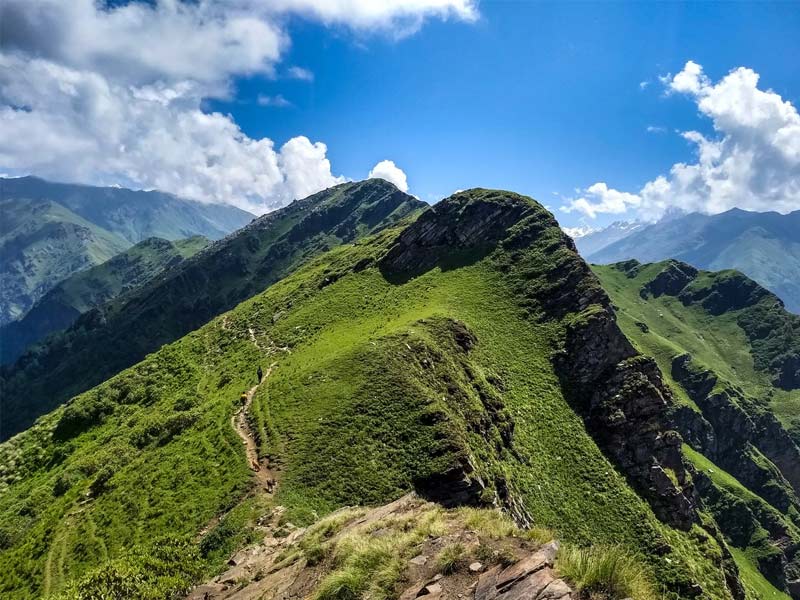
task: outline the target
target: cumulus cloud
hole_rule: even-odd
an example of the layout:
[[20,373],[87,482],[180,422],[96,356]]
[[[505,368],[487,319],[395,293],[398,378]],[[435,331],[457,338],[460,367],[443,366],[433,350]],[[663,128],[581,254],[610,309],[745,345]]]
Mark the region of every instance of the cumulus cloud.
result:
[[368,174],[368,178],[378,178],[383,179],[392,183],[399,189],[404,192],[408,191],[407,175],[390,160],[382,160],[376,164]]
[[[0,3],[0,169],[16,174],[30,172],[56,179],[159,189],[204,201],[224,201],[261,213],[344,180],[332,173],[325,144],[298,135],[277,149],[270,138],[252,139],[228,115],[203,110],[204,99],[233,97],[233,77],[258,74],[272,76],[290,42],[285,29],[286,16],[298,14],[327,23],[360,29],[373,28],[393,30],[397,36],[432,17],[468,20],[475,18],[474,4],[466,0],[393,0],[379,4],[366,0],[231,0],[227,2],[164,0],[110,6],[91,0],[5,0]],[[287,70],[290,77],[311,81],[314,74],[298,66]],[[263,96],[260,103],[272,106],[286,105],[285,97]]]
[[[590,186],[580,197],[569,200],[563,209],[569,212],[575,210],[592,217],[600,213],[617,213],[621,207],[634,208],[641,218],[655,220],[672,209],[715,214],[736,207],[750,210],[788,212],[800,209],[800,116],[795,106],[772,90],[759,89],[759,75],[751,69],[742,67],[737,68],[715,83],[704,72],[701,65],[690,60],[678,74],[661,78],[670,93],[686,95],[695,102],[701,115],[710,119],[715,133],[712,138],[695,131],[687,131],[680,134],[695,148],[695,162],[674,164],[667,173],[646,183],[638,193],[631,194],[610,189],[603,183]],[[612,194],[621,194],[622,202],[608,201]]]

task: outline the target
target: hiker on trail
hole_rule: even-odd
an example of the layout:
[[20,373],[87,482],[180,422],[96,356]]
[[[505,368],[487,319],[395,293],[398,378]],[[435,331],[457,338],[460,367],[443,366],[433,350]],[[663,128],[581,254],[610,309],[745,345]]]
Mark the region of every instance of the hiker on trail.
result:
[[247,401],[247,395],[245,391],[243,391],[240,396],[240,402],[242,407],[244,407],[246,405]]
[[263,376],[263,372],[261,367],[259,364],[257,371],[257,382],[260,383],[261,383]]

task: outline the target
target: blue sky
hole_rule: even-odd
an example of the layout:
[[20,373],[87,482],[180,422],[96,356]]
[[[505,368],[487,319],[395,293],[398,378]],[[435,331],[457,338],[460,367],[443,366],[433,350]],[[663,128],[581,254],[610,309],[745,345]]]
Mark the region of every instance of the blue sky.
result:
[[[70,70],[64,77],[106,81],[112,101],[124,107],[133,123],[111,140],[105,126],[85,139],[74,139],[103,114],[80,114],[73,129],[58,133],[61,145],[89,148],[78,162],[74,154],[36,147],[24,158],[21,147],[0,147],[0,168],[9,173],[35,172],[49,177],[164,189],[199,199],[229,201],[261,212],[283,204],[292,197],[342,179],[363,179],[378,161],[390,159],[407,175],[410,192],[431,203],[458,189],[477,186],[505,188],[528,194],[552,208],[563,224],[596,226],[621,218],[658,218],[673,201],[680,209],[718,212],[735,205],[756,210],[800,209],[800,138],[796,108],[800,103],[800,11],[795,3],[555,3],[452,0],[388,0],[385,11],[360,0],[350,14],[333,10],[334,0],[281,0],[282,12],[265,12],[258,0],[241,0],[228,4],[199,0],[197,16],[156,1],[126,22],[135,3],[89,17],[90,0],[75,0],[84,12],[61,7],[60,22],[79,18],[86,37],[74,40],[71,48],[53,50],[44,30],[38,40],[11,40],[6,56],[37,56]],[[43,101],[44,83],[27,93],[0,81],[0,102],[5,94],[7,139],[38,139],[30,116],[38,114],[51,130],[75,113],[75,101]],[[208,31],[208,13],[227,25],[245,13],[256,33],[244,37],[237,28]],[[734,108],[745,104],[780,116],[758,123]],[[116,49],[115,39],[132,35],[142,57]],[[668,174],[676,162],[698,167],[693,175]],[[152,31],[170,32],[183,46],[158,47],[165,42]],[[167,66],[154,64],[141,49],[153,46]],[[747,182],[734,181],[747,160],[754,172]],[[314,76],[309,81],[291,77],[291,67],[302,67]],[[687,88],[663,76],[681,74],[695,78]],[[151,20],[150,29],[132,33],[131,22]],[[22,15],[32,10],[29,3],[7,0]],[[646,184],[667,175],[657,196]],[[703,148],[719,157],[704,162],[696,157]],[[723,79],[740,66],[746,69],[736,81]],[[726,157],[737,169],[719,175]],[[704,134],[703,140],[684,138],[688,130]],[[697,64],[697,72],[686,72],[687,60]],[[426,3],[447,8],[411,9]],[[205,124],[199,114],[219,116]],[[302,163],[300,176],[289,165]],[[43,65],[42,78],[54,77]],[[96,106],[95,96],[82,104]],[[730,185],[714,187],[721,178]]]
[[[251,137],[269,136],[279,142],[301,133],[326,142],[334,171],[355,178],[363,177],[378,160],[390,158],[407,173],[411,192],[433,202],[457,189],[477,186],[506,188],[526,193],[555,208],[560,203],[553,193],[571,196],[574,190],[600,180],[621,189],[636,189],[677,162],[691,160],[694,149],[673,130],[695,129],[712,133],[712,123],[698,115],[696,104],[682,96],[666,95],[658,76],[679,72],[688,59],[698,62],[714,80],[736,67],[749,66],[761,75],[762,83],[798,106],[800,98],[800,12],[795,4],[756,5],[732,3],[550,4],[511,2],[482,2],[478,23],[431,22],[414,35],[397,41],[380,35],[356,36],[296,19],[290,27],[293,43],[286,60],[314,72],[314,82],[260,78],[239,80],[237,101],[213,103],[215,109],[228,111]],[[291,107],[261,107],[255,101],[258,94],[283,95]],[[558,215],[562,223],[577,224],[581,215]],[[648,126],[667,130],[648,133]]]

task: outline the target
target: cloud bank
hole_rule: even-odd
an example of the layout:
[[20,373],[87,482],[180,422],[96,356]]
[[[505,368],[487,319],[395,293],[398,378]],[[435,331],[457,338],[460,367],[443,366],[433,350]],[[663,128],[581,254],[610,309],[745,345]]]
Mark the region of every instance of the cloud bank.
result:
[[[228,202],[259,214],[344,180],[332,173],[325,144],[299,135],[278,148],[269,138],[253,139],[243,132],[230,115],[202,110],[204,99],[233,97],[232,78],[249,75],[273,76],[290,41],[284,25],[285,17],[293,14],[356,30],[380,30],[398,36],[411,34],[429,18],[475,19],[477,11],[469,0],[394,0],[378,3],[367,0],[231,0],[227,2],[162,0],[151,3],[133,2],[112,9],[90,0],[4,0],[0,5],[0,169],[15,173],[31,172],[54,179],[158,189],[201,200]],[[312,82],[313,73],[298,67],[288,67],[287,76]],[[273,106],[287,105],[287,100],[278,95],[261,103]]]
[[747,210],[789,212],[800,209],[800,117],[796,108],[774,91],[759,89],[759,75],[751,69],[740,66],[715,83],[706,76],[701,65],[690,60],[678,74],[661,78],[669,93],[686,95],[695,102],[701,115],[710,119],[716,135],[710,139],[696,131],[687,131],[680,134],[695,147],[696,162],[674,164],[668,174],[661,175],[648,182],[636,193],[616,191],[600,181],[587,188],[578,197],[568,200],[562,208],[566,212],[578,211],[593,219],[600,213],[624,213],[630,209],[643,219],[654,220],[675,209],[691,212],[719,213],[737,207]]

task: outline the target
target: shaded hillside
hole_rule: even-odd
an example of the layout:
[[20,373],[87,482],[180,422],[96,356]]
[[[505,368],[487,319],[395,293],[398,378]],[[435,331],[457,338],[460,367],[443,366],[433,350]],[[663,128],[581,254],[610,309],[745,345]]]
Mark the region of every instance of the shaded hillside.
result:
[[105,261],[122,251],[129,245],[125,240],[89,222],[61,205],[47,201],[20,202],[12,199],[0,198],[0,325],[22,317],[30,307],[57,283],[74,273]]
[[[654,361],[637,354],[617,325],[607,295],[550,214],[532,199],[507,192],[471,189],[440,202],[411,223],[325,252],[266,290],[42,418],[34,427],[0,445],[3,489],[0,495],[0,592],[10,598],[25,598],[63,589],[67,582],[87,576],[89,586],[108,580],[91,569],[125,557],[124,573],[146,574],[126,579],[129,597],[156,583],[161,597],[185,589],[188,580],[218,572],[233,551],[259,538],[258,525],[269,521],[280,504],[281,535],[346,505],[379,505],[413,491],[445,505],[499,506],[521,527],[547,526],[569,545],[615,545],[642,558],[638,572],[675,598],[744,598],[737,569],[710,516],[699,511],[690,467],[667,420],[675,402]],[[277,480],[277,488],[259,488],[260,476],[251,472],[236,426],[240,391],[253,390],[249,424],[264,464]],[[256,365],[264,366],[266,378],[254,389]]]
[[623,239],[596,252],[585,255],[590,262],[603,264],[635,259],[646,264],[672,258],[686,262],[698,268],[713,270],[734,269],[739,270],[780,297],[791,312],[800,313],[800,210],[784,216],[776,212],[760,213],[733,209],[722,214],[706,215],[695,213],[662,221],[636,231]]
[[797,589],[800,572],[800,449],[800,318],[784,310],[779,299],[742,274],[731,270],[710,274],[674,260],[650,265],[630,261],[594,268],[617,307],[620,325],[641,351],[655,357],[680,401],[673,411],[673,424],[693,451],[689,454],[700,472],[694,480],[709,512],[713,514],[734,550],[743,572],[758,570],[778,589]]
[[1,400],[4,414],[0,439],[5,439],[29,425],[38,417],[74,395],[104,380],[141,359],[147,354],[193,330],[287,275],[310,258],[342,243],[349,242],[401,220],[419,210],[424,204],[383,180],[374,179],[362,182],[342,184],[299,201],[262,217],[122,298],[84,314],[68,329],[21,357],[15,365],[5,368],[3,378],[6,392]]
[[159,238],[148,238],[97,266],[77,272],[64,280],[44,295],[23,318],[0,327],[0,364],[13,363],[28,346],[43,339],[50,333],[66,328],[82,314],[143,285],[158,275],[164,270],[175,266],[183,260],[195,254],[210,243],[205,237],[198,236],[172,242]]
[[62,280],[76,272],[104,262],[135,243],[154,236],[172,240],[199,235],[212,239],[220,238],[250,221],[254,216],[233,206],[204,204],[186,200],[165,193],[53,183],[33,177],[0,178],[0,325],[20,318],[48,291]]

